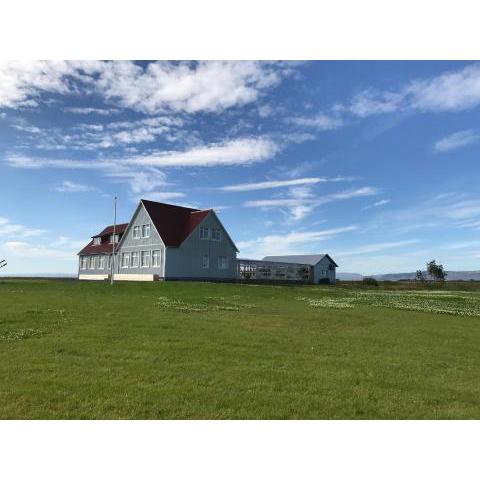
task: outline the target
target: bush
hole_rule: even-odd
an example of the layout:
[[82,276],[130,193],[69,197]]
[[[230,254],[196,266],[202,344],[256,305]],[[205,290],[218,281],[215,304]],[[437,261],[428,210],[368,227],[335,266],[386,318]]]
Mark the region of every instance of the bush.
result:
[[371,277],[365,277],[362,282],[363,282],[364,285],[374,286],[378,286],[379,284],[378,282],[375,278]]

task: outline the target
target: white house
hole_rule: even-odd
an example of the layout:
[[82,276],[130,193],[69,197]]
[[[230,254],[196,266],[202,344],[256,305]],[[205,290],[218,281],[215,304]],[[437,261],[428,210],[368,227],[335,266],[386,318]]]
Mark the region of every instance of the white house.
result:
[[261,260],[237,260],[238,249],[213,209],[201,210],[145,200],[140,200],[129,223],[110,225],[91,237],[91,241],[78,253],[79,259],[78,278],[82,280],[104,280],[110,277],[113,268],[114,279],[123,280],[196,280],[233,281],[237,279],[248,281],[287,281],[309,283],[318,283],[324,281],[334,284],[336,264],[328,254],[310,255],[268,256]]

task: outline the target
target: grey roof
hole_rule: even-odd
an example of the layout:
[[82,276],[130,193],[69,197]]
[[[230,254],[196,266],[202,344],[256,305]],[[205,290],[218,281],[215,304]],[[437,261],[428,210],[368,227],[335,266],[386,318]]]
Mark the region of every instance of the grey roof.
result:
[[325,257],[328,257],[332,263],[334,263],[338,268],[338,266],[328,254],[317,254],[315,255],[297,255],[275,256],[266,256],[261,260],[268,261],[273,261],[277,262],[290,263],[307,264],[313,266],[315,265]]

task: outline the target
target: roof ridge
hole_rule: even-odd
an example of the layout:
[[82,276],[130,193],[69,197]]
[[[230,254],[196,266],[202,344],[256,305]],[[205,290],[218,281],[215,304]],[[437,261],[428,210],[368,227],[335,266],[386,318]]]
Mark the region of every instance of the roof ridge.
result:
[[163,202],[160,202],[152,200],[144,199],[140,199],[140,202],[145,203],[143,202],[155,203],[153,204],[163,205],[169,207],[181,208],[182,209],[188,210],[192,211],[190,213],[193,211],[201,211],[200,209],[196,209],[192,207],[188,207],[180,205],[171,204]]

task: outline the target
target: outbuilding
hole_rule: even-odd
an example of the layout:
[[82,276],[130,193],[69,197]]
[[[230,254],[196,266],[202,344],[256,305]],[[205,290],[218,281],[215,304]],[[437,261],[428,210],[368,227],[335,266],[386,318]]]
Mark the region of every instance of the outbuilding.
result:
[[308,265],[312,268],[311,282],[316,284],[322,282],[326,282],[334,284],[336,280],[336,269],[338,266],[332,258],[327,254],[317,254],[315,255],[295,255],[273,256],[267,256],[262,259],[263,261],[284,263],[289,264],[297,264]]

